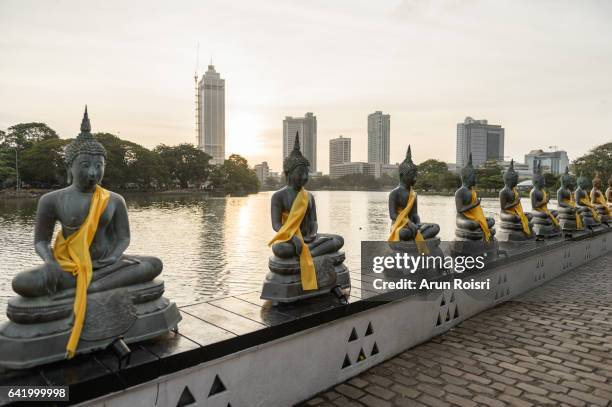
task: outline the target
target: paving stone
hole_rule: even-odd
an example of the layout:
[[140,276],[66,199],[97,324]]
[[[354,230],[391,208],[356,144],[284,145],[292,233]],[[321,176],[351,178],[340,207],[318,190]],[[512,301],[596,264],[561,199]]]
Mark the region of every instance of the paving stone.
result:
[[552,405],[580,406],[607,405],[612,402],[612,310],[609,294],[612,290],[612,280],[607,277],[612,269],[612,254],[549,282],[509,302],[504,303],[462,322],[451,330],[387,361],[308,401],[309,405],[329,405],[329,401],[337,405],[406,406],[499,406],[508,405],[522,407]]

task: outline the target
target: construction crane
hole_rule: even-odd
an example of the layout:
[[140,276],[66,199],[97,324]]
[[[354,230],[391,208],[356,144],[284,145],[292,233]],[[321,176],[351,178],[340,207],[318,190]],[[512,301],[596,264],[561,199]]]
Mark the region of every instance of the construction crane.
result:
[[199,59],[199,40],[197,44],[196,59],[196,63],[194,76],[195,90],[195,128],[196,138],[195,145],[199,147],[200,119],[199,110],[200,112],[200,98],[198,86],[198,81]]

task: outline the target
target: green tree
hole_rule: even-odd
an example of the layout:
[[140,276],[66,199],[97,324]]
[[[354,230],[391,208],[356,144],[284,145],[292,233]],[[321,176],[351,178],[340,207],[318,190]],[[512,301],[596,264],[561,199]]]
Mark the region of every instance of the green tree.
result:
[[249,168],[247,160],[241,156],[233,153],[224,163],[216,168],[211,180],[214,189],[219,189],[231,194],[244,194],[255,193],[259,191],[260,184],[255,171]]
[[8,156],[13,151],[0,149],[0,189],[2,189],[10,180],[14,180],[15,176],[15,169],[10,164],[10,160],[8,160]]
[[18,150],[23,150],[32,146],[34,144],[46,140],[59,138],[56,132],[44,123],[31,122],[33,123],[22,123],[9,127],[7,132],[0,134],[0,146],[8,148],[15,148]]
[[434,159],[430,159],[423,162],[417,166],[418,174],[417,181],[415,187],[416,189],[430,191],[428,190],[439,191],[456,188],[461,183],[457,175],[449,171],[446,163]]
[[130,187],[134,187],[147,190],[167,183],[170,177],[168,168],[160,155],[137,144],[120,138],[110,133],[96,133],[95,136],[100,143],[103,144],[107,152],[107,162],[103,184],[109,188],[122,189]]
[[574,168],[574,172],[579,176],[581,173],[590,179],[594,177],[596,171],[599,171],[604,182],[605,182],[612,173],[612,142],[604,144],[595,147],[586,154],[578,158],[573,162]]
[[498,165],[496,161],[487,161],[481,168],[476,169],[477,181],[477,186],[482,189],[487,190],[500,190],[504,185],[502,170],[502,168]]
[[20,160],[20,177],[24,183],[39,187],[48,188],[54,185],[64,185],[66,182],[67,169],[64,161],[64,148],[71,140],[55,138],[50,138],[33,144],[21,153]]
[[211,169],[209,162],[212,157],[191,144],[184,143],[177,146],[168,146],[161,144],[153,150],[160,155],[168,170],[170,179],[178,181],[181,188],[188,188],[190,184],[204,184],[208,180]]

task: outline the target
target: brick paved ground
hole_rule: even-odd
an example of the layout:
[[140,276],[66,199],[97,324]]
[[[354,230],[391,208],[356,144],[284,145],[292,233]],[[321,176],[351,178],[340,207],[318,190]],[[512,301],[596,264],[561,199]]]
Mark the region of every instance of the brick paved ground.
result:
[[478,405],[493,406],[515,405],[520,406],[564,405],[573,406],[612,406],[612,255],[608,255],[548,283],[541,287],[463,322],[452,330],[424,344],[409,350],[315,397],[303,404],[310,406],[474,406]]

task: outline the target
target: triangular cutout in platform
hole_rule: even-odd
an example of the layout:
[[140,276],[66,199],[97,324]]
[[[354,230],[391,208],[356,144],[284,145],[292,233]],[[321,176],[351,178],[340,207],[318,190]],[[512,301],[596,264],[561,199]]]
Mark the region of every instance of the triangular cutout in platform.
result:
[[450,321],[451,318],[450,313],[450,309],[447,309],[447,313],[445,321],[447,322]]
[[348,342],[350,342],[354,341],[358,339],[358,336],[355,328],[353,326]]
[[365,336],[368,336],[373,334],[373,328],[371,322],[369,322],[365,333]]
[[227,390],[224,384],[221,380],[218,375],[216,375],[210,390],[208,398],[209,397],[221,393]]
[[357,361],[360,362],[365,360],[366,358],[363,348],[361,348],[359,353]]
[[371,356],[375,355],[379,353],[379,351],[376,341],[374,344],[371,352]]
[[459,317],[458,306],[456,307],[455,308],[453,319],[455,319]]
[[441,319],[440,314],[438,314],[437,319],[436,326],[442,325],[441,324]]
[[176,407],[183,407],[191,405],[195,403],[196,402],[194,397],[190,390],[189,390],[188,386],[185,386],[183,391],[177,403]]
[[447,305],[446,304],[445,298],[443,293],[440,305],[441,306]]
[[351,366],[351,362],[349,357],[348,354],[346,354],[342,365],[341,369],[347,368],[347,367]]

